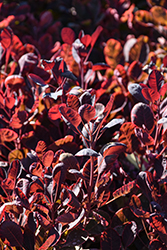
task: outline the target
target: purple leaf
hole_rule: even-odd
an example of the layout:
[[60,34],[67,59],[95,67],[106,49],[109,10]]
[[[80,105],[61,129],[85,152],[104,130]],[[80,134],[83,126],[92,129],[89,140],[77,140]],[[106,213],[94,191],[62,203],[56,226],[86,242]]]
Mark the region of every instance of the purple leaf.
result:
[[131,121],[136,125],[142,128],[143,126],[144,125],[150,134],[153,130],[155,125],[154,119],[154,115],[152,109],[146,104],[139,102],[132,108],[131,113]]
[[11,221],[4,221],[0,226],[0,238],[4,239],[5,237],[9,242],[11,247],[12,246],[20,246],[22,248],[23,241],[23,237],[21,229],[17,224]]
[[135,240],[137,233],[137,226],[136,222],[132,221],[127,223],[125,227],[122,234],[122,241],[124,245],[125,249],[130,245],[131,245],[134,240]]
[[121,240],[119,234],[112,228],[110,228],[106,230],[102,233],[101,238],[101,244],[102,250],[111,249],[116,250],[120,250],[121,246]]

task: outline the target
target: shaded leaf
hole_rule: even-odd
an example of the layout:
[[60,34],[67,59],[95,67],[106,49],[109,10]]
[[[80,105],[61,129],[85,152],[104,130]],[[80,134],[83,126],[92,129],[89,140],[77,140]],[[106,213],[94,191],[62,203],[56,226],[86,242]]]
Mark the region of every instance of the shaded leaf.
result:
[[22,232],[19,226],[15,223],[11,221],[4,221],[0,226],[0,237],[2,238],[6,238],[9,242],[11,247],[12,246],[18,246],[22,247],[23,241],[23,237]]
[[135,105],[131,111],[131,121],[136,125],[140,127],[143,127],[143,124],[147,129],[150,134],[153,130],[155,125],[153,112],[152,111],[150,107],[146,104],[140,102],[136,104]]
[[149,103],[148,102],[147,98],[146,100],[142,93],[142,88],[139,84],[135,83],[130,84],[128,86],[128,90],[133,97],[138,101],[145,103]]
[[102,233],[101,238],[101,244],[102,250],[110,249],[119,250],[120,250],[121,246],[121,240],[119,234],[112,228],[110,228],[106,230]]
[[131,191],[136,184],[136,181],[132,181],[124,185],[118,189],[113,192],[113,197],[115,198],[119,198],[117,197],[123,196],[129,193],[130,191],[131,193]]
[[131,245],[134,240],[135,240],[137,233],[137,224],[133,221],[129,222],[128,223],[125,227],[122,234],[122,240],[125,247],[125,249],[130,245]]
[[152,239],[154,240],[150,241],[148,248],[150,250],[165,250],[166,248],[167,247],[163,246],[162,242],[157,239]]
[[91,37],[91,47],[93,47],[96,41],[103,29],[102,26],[98,26],[94,32]]

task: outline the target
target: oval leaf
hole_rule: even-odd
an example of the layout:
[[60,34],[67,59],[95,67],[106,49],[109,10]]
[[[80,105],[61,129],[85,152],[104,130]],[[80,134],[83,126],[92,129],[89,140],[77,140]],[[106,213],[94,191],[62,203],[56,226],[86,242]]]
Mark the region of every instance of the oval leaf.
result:
[[72,43],[73,43],[75,39],[75,35],[74,31],[70,28],[68,27],[64,27],[61,31],[61,37],[64,43],[66,43],[72,45]]
[[94,107],[89,104],[85,104],[81,106],[78,111],[79,115],[81,116],[84,121],[88,122],[94,118],[96,114],[96,111]]
[[83,149],[76,153],[75,156],[93,156],[98,157],[99,155],[97,152],[89,148],[85,148],[87,149]]

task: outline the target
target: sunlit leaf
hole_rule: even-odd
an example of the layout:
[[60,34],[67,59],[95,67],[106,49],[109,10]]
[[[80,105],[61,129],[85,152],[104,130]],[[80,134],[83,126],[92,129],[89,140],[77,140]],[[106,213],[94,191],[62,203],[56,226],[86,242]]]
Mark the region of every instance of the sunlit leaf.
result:
[[18,135],[16,132],[10,129],[6,128],[0,128],[0,138],[1,142],[6,142],[4,141],[8,142],[15,141],[13,140],[17,139]]
[[66,43],[72,45],[72,43],[73,43],[75,39],[75,35],[74,31],[70,28],[68,27],[64,27],[61,31],[61,37],[64,43]]
[[54,152],[52,150],[48,150],[43,156],[42,158],[42,162],[45,167],[50,167],[51,164],[53,160],[54,156]]
[[124,185],[118,189],[113,192],[113,197],[115,198],[119,198],[117,197],[123,196],[129,193],[130,191],[131,193],[131,191],[136,184],[136,182],[134,181],[132,181]]
[[80,105],[79,98],[75,95],[69,94],[71,95],[68,95],[67,99],[67,103],[68,107],[69,107],[75,110],[76,111],[78,111],[78,109]]
[[96,111],[94,107],[89,104],[85,104],[81,106],[80,106],[78,110],[79,115],[80,115],[83,120],[84,121],[88,122],[94,118],[96,113]]
[[76,111],[71,108],[67,107],[63,105],[60,105],[59,108],[60,113],[64,116],[62,117],[66,117],[64,118],[67,119],[73,126],[77,128],[81,122],[82,121],[80,116]]
[[92,149],[88,148],[84,149],[83,149],[79,151],[74,155],[77,156],[93,156],[98,157],[99,155],[97,152]]

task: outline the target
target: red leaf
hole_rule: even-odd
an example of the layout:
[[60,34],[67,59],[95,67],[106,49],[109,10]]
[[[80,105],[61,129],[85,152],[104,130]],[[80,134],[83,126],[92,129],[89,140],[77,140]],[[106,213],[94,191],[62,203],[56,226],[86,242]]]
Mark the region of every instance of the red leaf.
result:
[[102,233],[101,238],[101,244],[102,250],[111,249],[116,250],[120,250],[121,246],[121,240],[119,234],[112,228],[110,228],[108,229]]
[[42,160],[42,158],[45,153],[47,147],[45,142],[40,140],[40,142],[39,140],[35,149],[36,152],[40,160]]
[[18,139],[18,134],[14,131],[10,129],[6,128],[1,128],[0,131],[0,138],[1,142],[6,142],[4,141],[9,142],[14,141],[17,137]]
[[91,47],[93,47],[98,37],[102,31],[103,30],[102,26],[98,26],[94,32],[91,37],[92,41],[91,39]]
[[45,60],[43,59],[41,63],[46,71],[48,70],[52,70],[55,65],[55,62],[53,61]]
[[76,111],[71,108],[67,107],[63,105],[60,105],[59,110],[60,112],[65,118],[66,119],[75,127],[77,128],[82,121],[81,117],[80,116]]
[[36,75],[31,73],[31,74],[28,75],[28,76],[32,82],[33,82],[40,86],[46,86],[46,85],[43,79],[40,77]]
[[56,235],[54,234],[52,235],[50,235],[45,242],[39,249],[40,250],[47,250],[52,244],[55,240],[56,239]]
[[9,48],[12,43],[12,37],[13,35],[11,30],[6,28],[1,32],[0,39],[1,39],[1,43],[4,49],[5,49]]
[[76,111],[78,111],[79,105],[80,107],[80,102],[78,97],[75,95],[72,94],[68,95],[67,99],[67,103],[68,107],[69,107],[75,110]]
[[160,71],[156,70],[152,70],[152,72],[150,74],[148,78],[148,84],[150,88],[157,92],[160,90],[162,83],[164,80],[164,78]]
[[142,88],[142,93],[145,98],[150,102],[154,103],[156,101],[160,98],[160,94],[156,91],[154,89],[148,88],[144,88],[143,90]]
[[88,104],[85,104],[81,106],[80,107],[78,110],[79,115],[80,115],[83,120],[84,121],[88,122],[94,118],[96,114],[96,110],[95,109],[92,105]]
[[111,67],[107,64],[103,63],[96,63],[98,64],[94,64],[92,67],[92,70],[95,71],[102,70],[106,70],[110,68]]
[[75,35],[74,31],[70,28],[68,27],[64,27],[61,31],[61,37],[64,43],[66,43],[72,45],[72,43],[73,43],[75,39]]
[[21,164],[19,160],[13,160],[8,170],[8,178],[13,179],[11,180],[16,181],[16,179],[18,175],[18,173],[19,173],[21,168]]
[[88,47],[91,42],[92,39],[90,35],[86,34],[88,35],[83,35],[85,36],[81,37],[80,41],[81,39],[81,43],[83,43],[85,47]]
[[58,120],[56,119],[61,119],[61,114],[59,110],[59,106],[60,105],[56,104],[50,108],[48,114],[49,120],[50,118],[53,122],[56,121]]
[[167,87],[167,83],[165,83],[161,88],[159,92],[160,92],[160,95],[164,97],[165,93],[166,95]]
[[20,204],[27,209],[30,209],[30,205],[28,199],[25,195],[20,188],[15,188],[14,193],[15,191],[15,197]]
[[158,214],[154,213],[150,215],[150,224],[153,229],[158,233],[162,241],[166,244],[167,244],[167,239],[166,234],[167,234],[165,226],[164,219],[161,214]]
[[135,80],[136,80],[141,76],[142,72],[142,67],[143,67],[142,63],[141,63],[138,61],[133,61],[130,65],[128,69],[128,72],[127,72],[129,76],[130,77]]
[[7,87],[7,86],[12,89],[17,89],[21,87],[25,84],[24,78],[22,76],[18,75],[10,75],[12,76],[8,76],[5,80],[5,87]]
[[43,156],[42,158],[42,162],[45,167],[50,167],[51,164],[53,160],[54,156],[54,152],[52,150],[48,150]]
[[27,120],[28,116],[28,113],[25,111],[18,111],[17,113],[13,113],[15,114],[11,117],[10,124],[11,127],[14,128],[18,129],[22,127],[23,123]]

